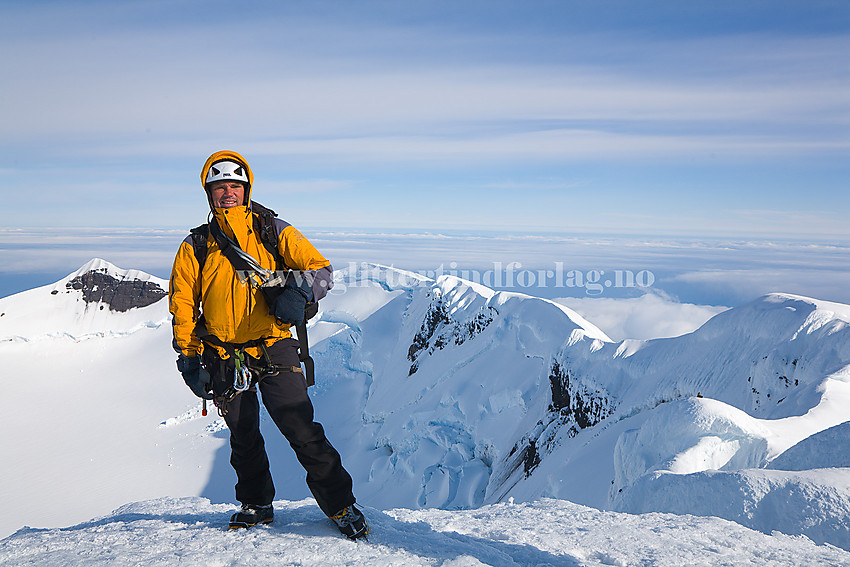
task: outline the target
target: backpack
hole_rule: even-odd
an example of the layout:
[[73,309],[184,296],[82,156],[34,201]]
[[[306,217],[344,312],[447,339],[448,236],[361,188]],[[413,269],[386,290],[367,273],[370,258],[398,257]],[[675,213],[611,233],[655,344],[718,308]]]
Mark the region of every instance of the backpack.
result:
[[[253,219],[253,229],[259,236],[261,242],[275,260],[275,270],[288,269],[278,250],[277,246],[280,235],[274,220],[277,216],[276,212],[252,200],[251,207]],[[309,354],[309,346],[305,322],[318,313],[318,304],[314,301],[306,304],[304,322],[295,326],[299,343],[299,358],[305,367],[305,376],[308,386],[314,385],[314,363]],[[189,230],[194,253],[199,265],[199,274],[202,270],[207,256],[207,242],[210,236],[210,229],[209,222]]]

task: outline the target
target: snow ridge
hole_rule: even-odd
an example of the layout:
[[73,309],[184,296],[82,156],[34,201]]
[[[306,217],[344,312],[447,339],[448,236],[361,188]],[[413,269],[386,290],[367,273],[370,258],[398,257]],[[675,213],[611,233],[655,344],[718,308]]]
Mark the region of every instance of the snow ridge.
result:
[[[550,301],[521,294],[498,292],[448,275],[435,280],[381,266],[364,264],[335,274],[335,285],[309,326],[318,384],[311,391],[317,413],[353,476],[359,500],[376,510],[400,509],[396,517],[414,518],[422,508],[422,521],[475,524],[475,511],[495,523],[495,509],[507,514],[573,513],[583,517],[605,510],[634,513],[659,512],[723,517],[769,534],[775,529],[850,549],[847,425],[850,411],[850,306],[785,294],[772,294],[717,315],[693,333],[670,339],[612,342],[604,333],[572,311]],[[64,508],[53,522],[81,521],[80,508],[96,500],[101,514],[125,502],[178,494],[201,494],[221,503],[233,499],[222,420],[201,416],[196,401],[185,388],[171,358],[169,318],[164,300],[118,313],[99,301],[91,302],[65,284],[84,274],[97,273],[165,286],[162,280],[95,260],[58,283],[0,300],[0,352],[10,374],[0,379],[13,399],[38,400],[45,415],[63,416],[61,429],[42,421],[0,442],[4,454],[21,454],[21,463],[51,455],[56,466],[27,477],[52,499],[35,507]],[[265,435],[277,478],[302,478],[303,472],[278,434]],[[634,563],[635,558],[597,551],[562,557],[538,556],[553,564]],[[73,449],[96,432],[104,457],[89,467],[76,462]],[[75,474],[87,499],[50,491]],[[278,496],[294,502],[308,495],[301,483],[284,483]],[[30,418],[24,403],[1,418],[7,429]],[[24,473],[8,462],[0,471],[8,481]],[[33,503],[16,492],[1,496],[12,505]],[[126,518],[116,522],[117,530],[142,525]],[[97,425],[107,415],[112,426],[107,432]],[[40,531],[18,535],[32,544]],[[206,511],[208,503],[180,503]],[[74,413],[66,412],[68,399],[75,399]],[[480,537],[500,540],[495,530]],[[510,501],[526,502],[521,512]],[[444,564],[461,556],[439,557]],[[593,513],[572,506],[596,507]]]
[[[425,288],[420,281],[394,300],[402,329],[375,349],[368,320],[345,356],[375,360],[364,352],[385,352],[383,361],[371,369],[368,389],[360,393],[365,409],[358,417],[364,429],[356,441],[370,453],[362,464],[369,472],[363,483],[395,489],[366,493],[376,504],[461,509],[502,501],[512,496],[528,499],[553,496],[599,507],[634,512],[665,510],[663,502],[648,504],[665,474],[675,474],[681,483],[701,482],[700,473],[711,470],[734,471],[762,469],[791,446],[848,418],[850,355],[849,307],[786,294],[772,294],[716,316],[696,332],[672,339],[615,343],[566,309],[529,296],[493,292],[473,283],[445,276]],[[828,534],[805,519],[808,512],[788,510],[788,525],[822,541],[845,541],[840,534]],[[703,507],[692,500],[690,512],[746,519],[734,510]],[[757,504],[732,487],[740,507]],[[833,486],[841,503],[850,499],[842,486]],[[770,531],[769,522],[746,524]],[[591,485],[569,481],[575,477],[585,478]]]

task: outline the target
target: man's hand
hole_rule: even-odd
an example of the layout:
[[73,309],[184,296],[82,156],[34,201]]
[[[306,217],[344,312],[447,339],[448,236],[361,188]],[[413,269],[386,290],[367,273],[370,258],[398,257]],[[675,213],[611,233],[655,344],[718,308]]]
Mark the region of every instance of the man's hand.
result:
[[177,362],[177,366],[182,375],[184,380],[193,393],[200,398],[210,400],[215,397],[211,392],[211,376],[201,364],[199,356],[192,357],[188,357],[181,354],[178,358]]
[[305,308],[308,302],[312,300],[313,295],[310,283],[304,278],[290,278],[287,281],[281,293],[275,302],[274,312],[274,316],[281,321],[293,325],[298,325],[304,322],[305,318]]

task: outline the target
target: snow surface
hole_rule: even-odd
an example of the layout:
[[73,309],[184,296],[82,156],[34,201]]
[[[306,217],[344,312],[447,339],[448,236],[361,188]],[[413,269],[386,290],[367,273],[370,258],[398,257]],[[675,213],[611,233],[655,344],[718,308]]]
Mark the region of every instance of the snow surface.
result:
[[274,556],[279,564],[355,564],[511,565],[849,564],[850,539],[850,464],[846,423],[850,418],[850,306],[776,293],[716,315],[696,331],[676,338],[616,342],[571,309],[545,299],[494,290],[447,275],[435,280],[381,266],[358,266],[341,275],[310,326],[311,352],[316,360],[317,384],[311,391],[317,414],[355,481],[355,492],[373,520],[373,538],[368,547],[341,540],[308,498],[304,474],[284,440],[265,416],[262,424],[280,500],[277,524],[236,537],[220,528],[232,508],[234,475],[228,463],[227,431],[220,417],[205,417],[175,368],[166,300],[120,314],[87,302],[64,284],[88,269],[168,285],[161,280],[96,260],[56,284],[0,299],[0,358],[6,369],[0,380],[11,405],[0,415],[2,462],[0,466],[0,500],[17,513],[0,518],[0,537],[31,524],[0,543],[1,564],[119,563],[196,564],[214,549],[213,565],[248,559],[249,552]]
[[850,468],[850,443],[847,442],[850,437],[850,420],[807,437],[767,464],[767,468],[790,471],[797,471],[835,467]]
[[467,567],[492,566],[676,566],[847,566],[850,554],[831,546],[818,546],[804,537],[762,534],[723,519],[665,514],[632,515],[603,511],[549,498],[535,503],[501,503],[464,511],[394,509],[383,511],[366,508],[372,532],[368,541],[351,542],[340,536],[311,500],[275,502],[276,518],[272,525],[231,532],[224,527],[233,507],[198,498],[165,498],[126,505],[106,516],[63,529],[23,529],[0,543],[0,565],[214,566],[218,565],[415,566]]

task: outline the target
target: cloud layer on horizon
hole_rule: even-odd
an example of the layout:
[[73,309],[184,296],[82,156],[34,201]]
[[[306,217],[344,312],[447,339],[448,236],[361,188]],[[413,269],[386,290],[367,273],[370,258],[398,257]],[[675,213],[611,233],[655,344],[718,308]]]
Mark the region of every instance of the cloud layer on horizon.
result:
[[[503,0],[483,8],[447,2],[409,4],[320,2],[306,6],[251,1],[235,12],[222,3],[106,2],[91,0],[68,6],[57,2],[5,3],[0,13],[10,24],[0,43],[5,53],[0,69],[10,79],[0,111],[0,169],[13,186],[28,187],[26,192],[10,191],[0,219],[5,226],[36,225],[46,216],[71,225],[175,226],[199,207],[197,172],[206,154],[226,146],[248,155],[270,200],[285,199],[299,221],[319,205],[331,225],[463,228],[503,225],[569,230],[602,230],[790,235],[850,235],[844,219],[850,206],[846,194],[850,79],[844,59],[850,40],[834,6],[802,4],[737,6],[726,1],[699,8],[661,2],[649,10],[615,2],[592,9],[575,2],[545,2],[535,7]],[[27,206],[36,194],[44,204],[38,215]]]
[[[512,234],[495,231],[475,232],[367,231],[357,230],[331,231],[301,226],[302,233],[332,262],[336,271],[364,261],[417,272],[432,278],[445,273],[492,286],[547,298],[635,298],[651,292],[673,302],[720,306],[736,306],[769,292],[791,293],[850,304],[850,246],[824,241],[660,237],[592,234]],[[187,233],[187,229],[94,229],[43,228],[39,229],[0,229],[0,276],[20,278],[30,273],[39,279],[50,273],[49,283],[73,271],[96,256],[124,268],[140,269],[167,280],[177,248]],[[569,279],[571,270],[585,278],[591,271],[606,272],[599,280],[616,282],[618,270],[624,282],[643,271],[652,276],[649,287],[623,285],[591,289],[586,283]],[[2,289],[3,295],[31,287],[21,282],[15,290]]]

